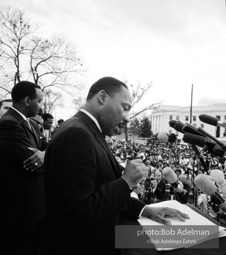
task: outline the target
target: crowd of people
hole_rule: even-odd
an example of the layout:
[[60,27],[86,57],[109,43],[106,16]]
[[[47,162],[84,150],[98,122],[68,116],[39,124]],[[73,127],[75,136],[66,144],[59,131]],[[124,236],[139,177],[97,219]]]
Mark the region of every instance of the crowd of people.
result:
[[[201,155],[196,155],[192,146],[181,142],[180,140],[173,144],[158,141],[156,138],[147,140],[146,145],[144,142],[136,143],[130,139],[127,143],[124,139],[118,139],[116,136],[108,140],[108,144],[115,157],[121,166],[125,167],[130,160],[137,158],[141,158],[145,165],[149,167],[149,171],[148,176],[144,179],[135,187],[133,187],[133,191],[131,195],[143,201],[147,204],[151,204],[171,199],[175,199],[184,204],[190,204],[195,206],[205,213],[216,219],[222,223],[226,224],[225,218],[219,219],[216,213],[210,205],[210,197],[199,190],[194,184],[195,177],[199,174],[205,174],[211,176],[211,170],[218,170],[222,171],[224,177],[226,177],[226,158],[210,154],[205,151],[205,149],[202,149]],[[178,185],[176,188],[169,184],[163,174],[163,169],[169,167],[174,171],[177,176],[177,181]],[[224,192],[219,189],[220,195]],[[206,165],[202,166],[202,161]]]
[[[194,176],[205,170],[199,163],[192,148],[185,144],[177,143],[173,145],[159,143],[155,139],[146,144],[136,144],[131,141],[119,140],[115,137],[129,120],[129,113],[132,103],[132,99],[126,84],[112,77],[105,77],[100,79],[90,87],[85,104],[74,116],[67,120],[59,120],[57,127],[53,129],[54,117],[48,113],[42,113],[41,108],[43,94],[40,86],[29,81],[21,81],[14,86],[11,95],[13,100],[0,103],[1,116],[0,121],[0,154],[1,158],[0,187],[0,199],[1,203],[0,218],[2,244],[0,248],[0,254],[47,255],[68,255],[75,254],[86,255],[94,253],[101,255],[112,255],[121,254],[120,249],[115,249],[115,227],[125,218],[136,220],[141,216],[147,217],[166,225],[170,224],[170,220],[167,216],[176,217],[183,222],[190,217],[185,213],[169,207],[150,207],[146,205],[170,199],[176,199],[182,203],[193,203],[194,195]],[[210,157],[207,153],[204,160],[209,169],[218,168],[225,172],[225,162],[216,157]],[[177,174],[177,186],[169,185],[163,175],[163,171],[167,166]],[[199,204],[200,210],[202,201],[200,195]]]

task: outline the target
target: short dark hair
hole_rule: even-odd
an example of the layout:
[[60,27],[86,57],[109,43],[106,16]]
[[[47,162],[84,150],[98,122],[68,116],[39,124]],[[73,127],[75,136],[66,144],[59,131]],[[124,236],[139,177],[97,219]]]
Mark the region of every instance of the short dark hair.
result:
[[114,94],[118,92],[124,87],[127,89],[128,89],[127,85],[121,81],[115,78],[111,77],[104,77],[100,79],[93,84],[90,89],[87,96],[87,101],[93,98],[94,94],[95,96],[99,91],[103,90],[107,91],[106,92],[109,96],[113,96]]
[[64,119],[60,119],[56,122],[59,124],[60,124],[64,122]]
[[42,118],[45,122],[47,119],[53,119],[54,117],[49,113],[43,113]]
[[34,83],[27,81],[20,81],[22,82],[18,82],[13,88],[11,93],[12,99],[13,102],[17,102],[17,103],[21,100],[28,96],[31,99],[35,99],[37,95],[36,93],[36,89],[40,89],[42,88],[38,85]]
[[0,108],[1,108],[3,103],[6,102],[12,102],[12,99],[2,99],[0,102]]
[[39,108],[37,114],[38,115],[42,117],[43,113],[43,109],[41,108]]

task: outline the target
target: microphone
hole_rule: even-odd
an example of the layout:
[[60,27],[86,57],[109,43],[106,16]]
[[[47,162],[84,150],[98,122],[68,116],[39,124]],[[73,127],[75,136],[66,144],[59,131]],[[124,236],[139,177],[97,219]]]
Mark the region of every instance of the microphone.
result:
[[195,153],[199,158],[200,162],[204,169],[206,173],[208,173],[208,169],[205,162],[204,161],[198,148],[197,149],[197,145],[201,147],[206,146],[209,152],[215,145],[216,144],[209,139],[210,138],[205,138],[205,137],[188,133],[185,133],[182,139],[183,141],[187,143],[192,144],[192,147],[195,152]]
[[178,120],[174,126],[174,128],[177,132],[184,133],[183,128],[184,124],[181,122],[179,121]]
[[183,132],[186,133],[191,133],[202,136],[210,138],[212,140],[219,145],[220,145],[223,150],[226,151],[226,144],[220,141],[216,138],[210,134],[200,127],[197,128],[193,126],[188,123],[186,123],[182,129]]
[[157,140],[161,142],[166,143],[168,142],[169,138],[168,134],[166,132],[162,132],[157,135]]
[[188,123],[185,123],[182,128],[182,131],[185,133],[189,133],[202,136],[206,137],[205,136],[203,133],[199,132],[197,128],[194,126]]
[[220,145],[223,150],[226,151],[226,144],[220,141],[216,138],[210,134],[200,127],[198,129],[196,129],[204,135],[208,137],[218,144],[219,145]]
[[182,139],[185,142],[190,144],[197,145],[201,147],[207,146],[208,148],[213,149],[216,144],[216,143],[212,141],[212,140],[207,137],[202,136],[189,133],[185,133]]
[[185,142],[190,144],[195,145],[202,147],[206,147],[208,152],[211,153],[216,156],[223,157],[225,153],[225,152],[220,146],[210,139],[211,138],[201,136],[188,133],[185,133],[182,139]]
[[167,181],[167,182],[171,184],[173,188],[177,188],[182,191],[182,187],[180,185],[177,181],[177,176],[175,172],[169,167],[165,167],[162,171],[163,176]]
[[220,148],[222,147],[217,144],[215,144],[214,149],[213,147],[212,153],[217,156],[222,157],[224,156],[225,152],[222,148]]
[[177,138],[175,134],[173,133],[172,132],[169,136],[168,133],[164,132],[162,132],[158,134],[157,137],[158,140],[164,143],[168,143],[168,142],[172,144],[176,142]]
[[170,120],[169,123],[170,127],[174,128],[174,127],[177,122],[176,120]]
[[218,185],[222,185],[225,181],[224,175],[223,171],[222,171],[219,169],[212,169],[211,172],[211,179],[217,183]]
[[212,202],[218,206],[224,212],[226,212],[226,203],[222,196],[218,193],[217,188],[217,187],[209,177],[210,176],[208,176],[204,174],[200,174],[195,177],[194,182],[195,184],[202,192],[211,197]]
[[172,132],[169,136],[169,143],[173,144],[174,143],[176,142],[177,138],[177,136],[173,133]]
[[223,171],[222,171],[219,169],[212,169],[211,172],[211,179],[216,182],[219,187],[219,191],[222,192],[222,196],[225,200],[226,198],[226,182]]
[[222,122],[220,121],[216,118],[205,114],[201,114],[200,116],[199,114],[199,119],[203,122],[210,125],[217,126],[221,127],[226,128],[226,122]]

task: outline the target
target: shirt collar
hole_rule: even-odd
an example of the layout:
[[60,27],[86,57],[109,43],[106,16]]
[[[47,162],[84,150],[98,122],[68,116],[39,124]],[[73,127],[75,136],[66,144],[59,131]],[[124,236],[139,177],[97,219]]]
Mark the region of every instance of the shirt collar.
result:
[[28,120],[27,119],[24,114],[23,114],[12,106],[11,107],[11,108],[21,115],[24,120]]
[[93,120],[100,131],[102,133],[101,127],[100,126],[96,118],[91,114],[87,111],[83,109],[79,110],[83,112],[87,115]]

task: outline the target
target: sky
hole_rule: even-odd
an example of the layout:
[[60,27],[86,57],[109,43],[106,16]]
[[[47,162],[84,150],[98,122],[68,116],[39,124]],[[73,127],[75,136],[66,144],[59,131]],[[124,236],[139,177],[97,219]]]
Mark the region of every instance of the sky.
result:
[[62,1],[56,0],[0,0],[0,6],[11,6],[25,11],[25,15],[34,23],[41,25],[39,31],[42,36],[60,35],[64,36],[75,45],[86,69],[85,80],[88,87],[103,76],[112,76],[121,80],[127,80],[129,84],[146,84],[152,81],[152,87],[146,97],[142,100],[141,105],[145,105],[159,101],[168,105],[190,106],[191,100],[191,88],[193,84],[193,105],[204,105],[226,103],[226,9],[225,0],[66,0]]

